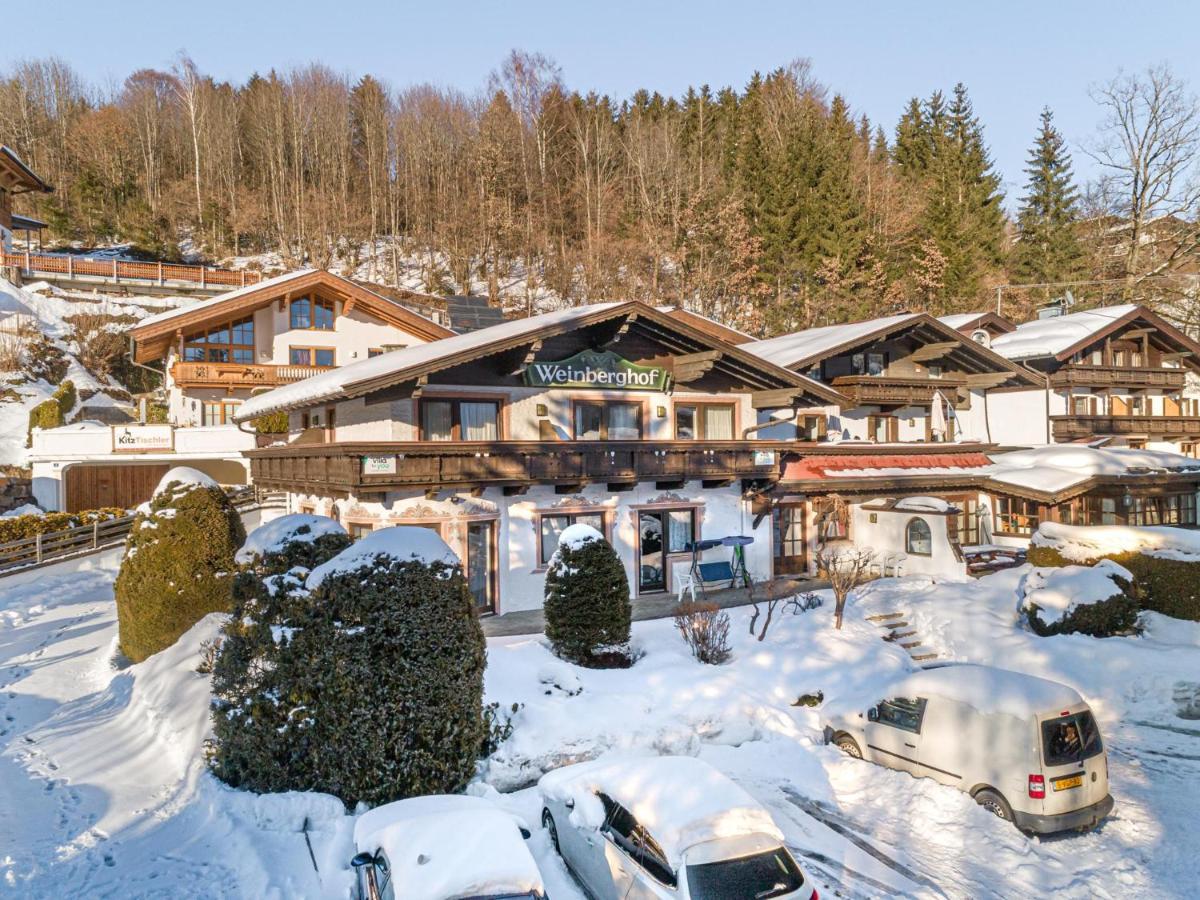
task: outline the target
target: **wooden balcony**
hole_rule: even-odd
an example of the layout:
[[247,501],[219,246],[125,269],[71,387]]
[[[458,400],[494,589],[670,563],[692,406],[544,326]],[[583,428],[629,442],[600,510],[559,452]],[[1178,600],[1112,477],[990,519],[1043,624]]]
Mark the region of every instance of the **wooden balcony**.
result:
[[[276,447],[246,452],[251,461],[253,483],[265,489],[363,495],[401,489],[475,489],[498,485],[515,494],[533,484],[552,484],[571,491],[587,483],[630,485],[642,481],[680,483],[696,479],[714,484],[746,479],[767,482],[779,479],[784,452],[797,450],[796,442],[746,440],[742,441],[657,441],[635,442],[558,441],[341,443]],[[385,474],[366,474],[366,458],[370,458],[372,470],[395,469]]]
[[1069,364],[1050,375],[1050,386],[1057,388],[1076,387],[1137,389],[1156,388],[1171,390],[1183,389],[1186,381],[1186,372],[1182,369],[1172,369],[1148,367],[1124,367]]
[[832,382],[833,387],[852,399],[856,405],[868,405],[897,407],[910,406],[931,407],[935,393],[940,391],[945,399],[957,408],[966,402],[958,390],[967,383],[963,378],[946,377],[938,379],[883,376],[855,375],[835,377]]
[[284,365],[267,365],[209,362],[181,362],[174,363],[172,370],[172,378],[178,386],[185,388],[205,387],[236,388],[273,387],[301,380],[328,370],[320,367]]
[[1093,436],[1145,436],[1155,438],[1183,438],[1191,436],[1200,436],[1200,416],[1157,416],[1135,415],[1118,416],[1088,415],[1051,416],[1053,434],[1056,441],[1062,442]]

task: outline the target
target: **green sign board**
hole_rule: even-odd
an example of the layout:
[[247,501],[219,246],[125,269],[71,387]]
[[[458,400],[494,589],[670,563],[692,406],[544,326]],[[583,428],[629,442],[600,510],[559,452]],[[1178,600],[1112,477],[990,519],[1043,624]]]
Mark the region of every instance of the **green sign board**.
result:
[[627,390],[667,391],[670,375],[666,369],[633,364],[611,351],[586,350],[564,360],[547,362],[532,362],[525,368],[524,377],[526,385],[540,387],[569,388],[615,388]]

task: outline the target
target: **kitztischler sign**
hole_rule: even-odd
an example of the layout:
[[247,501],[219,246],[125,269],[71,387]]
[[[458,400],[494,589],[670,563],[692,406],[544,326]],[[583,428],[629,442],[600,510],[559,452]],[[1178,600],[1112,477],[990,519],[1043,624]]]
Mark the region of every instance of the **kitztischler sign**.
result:
[[528,386],[567,388],[617,388],[631,390],[666,391],[669,383],[669,372],[664,368],[639,366],[628,361],[613,352],[587,350],[560,361],[530,363],[524,372],[525,382]]

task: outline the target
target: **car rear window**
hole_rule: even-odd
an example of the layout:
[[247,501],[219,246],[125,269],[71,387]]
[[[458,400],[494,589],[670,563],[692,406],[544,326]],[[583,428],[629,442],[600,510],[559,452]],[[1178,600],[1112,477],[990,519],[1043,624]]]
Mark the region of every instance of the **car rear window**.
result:
[[730,860],[687,866],[687,876],[690,897],[694,900],[726,900],[733,897],[760,900],[782,896],[800,889],[804,883],[803,875],[789,852],[783,848]]
[[1086,710],[1074,714],[1044,721],[1042,725],[1043,753],[1046,766],[1051,767],[1079,763],[1102,752],[1103,748],[1100,734],[1092,713]]

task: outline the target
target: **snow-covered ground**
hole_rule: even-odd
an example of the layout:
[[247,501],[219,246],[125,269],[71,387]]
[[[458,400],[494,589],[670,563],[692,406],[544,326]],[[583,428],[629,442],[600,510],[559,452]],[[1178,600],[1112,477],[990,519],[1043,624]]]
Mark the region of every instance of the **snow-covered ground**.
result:
[[[748,634],[748,609],[732,610],[733,659],[718,668],[694,662],[668,619],[634,624],[634,645],[643,655],[630,670],[582,670],[553,658],[538,635],[490,640],[487,700],[518,707],[512,736],[488,762],[474,788],[536,824],[541,809],[534,782],[545,769],[611,750],[696,755],[722,770],[767,807],[825,897],[1194,897],[1196,857],[1200,856],[1200,722],[1180,718],[1181,699],[1200,690],[1200,626],[1149,615],[1147,633],[1137,638],[1034,637],[1018,625],[1027,566],[968,583],[936,583],[920,577],[874,582],[850,603],[843,632],[833,630],[831,606],[777,620],[762,644]],[[24,897],[348,897],[352,822],[335,799],[314,793],[261,797],[224,788],[203,768],[202,743],[207,727],[207,677],[196,672],[201,642],[218,631],[220,616],[209,616],[170,650],[125,670],[113,667],[116,631],[112,592],[119,550],[0,581],[0,868],[0,894]],[[801,694],[823,691],[825,708],[875,702],[884,682],[911,669],[913,663],[864,616],[901,611],[942,658],[991,663],[1065,682],[1091,702],[1106,738],[1115,811],[1094,833],[1029,839],[950,788],[850,759],[821,743],[822,709],[791,705]],[[554,900],[583,897],[536,828],[530,844]]]

